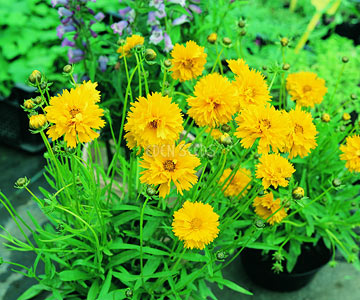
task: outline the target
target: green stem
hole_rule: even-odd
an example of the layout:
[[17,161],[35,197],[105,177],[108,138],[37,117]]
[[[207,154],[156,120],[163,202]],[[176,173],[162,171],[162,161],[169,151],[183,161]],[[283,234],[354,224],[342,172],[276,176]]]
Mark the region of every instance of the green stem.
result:
[[143,286],[144,286],[143,268],[143,229],[144,213],[147,202],[151,198],[147,197],[143,205],[141,210],[140,221],[140,262],[141,274],[140,274]]

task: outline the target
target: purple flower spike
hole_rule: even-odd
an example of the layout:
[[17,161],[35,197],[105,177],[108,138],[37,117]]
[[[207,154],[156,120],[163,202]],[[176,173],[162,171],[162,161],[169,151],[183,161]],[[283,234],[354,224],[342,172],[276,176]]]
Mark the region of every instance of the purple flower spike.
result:
[[62,39],[64,34],[67,32],[71,32],[76,30],[75,26],[71,25],[70,25],[63,26],[65,25],[59,25],[56,30],[57,32],[57,37],[58,35],[59,39]]
[[105,72],[107,68],[107,64],[109,60],[107,56],[101,55],[98,60],[100,70],[102,71],[100,72]]
[[159,9],[158,7],[158,11],[155,12],[156,17],[160,19],[165,18],[166,16],[165,6],[164,4],[160,4]]
[[65,38],[64,39],[61,44],[62,47],[64,47],[68,46],[73,47],[75,46],[75,42],[68,40],[70,39]]
[[159,44],[164,38],[164,37],[162,29],[155,26],[149,39],[151,41],[149,42],[156,45]]
[[51,0],[52,7],[54,7],[59,4],[60,5],[64,5],[68,4],[68,0]]
[[81,61],[83,58],[84,60],[84,52],[82,50],[78,49],[69,48],[68,55],[69,63],[75,63]]
[[95,38],[99,35],[91,29],[90,28],[90,32],[92,36],[93,37]]
[[184,14],[179,17],[173,20],[172,25],[175,26],[183,24],[187,22],[189,22],[188,17],[188,16]]
[[73,12],[63,7],[61,7],[58,9],[58,13],[60,17],[69,17],[73,15]]
[[162,0],[151,0],[149,4],[149,6],[150,6],[154,7],[158,9],[160,8],[164,1]]
[[124,29],[127,27],[128,23],[127,21],[122,21],[115,23],[111,25],[111,27],[113,31],[115,34],[119,34],[121,36]]
[[121,17],[124,18],[128,12],[129,13],[131,11],[131,7],[127,7],[123,9],[120,9],[118,12]]
[[154,11],[152,11],[148,13],[148,17],[147,24],[151,26],[159,25],[160,24],[159,20],[157,20],[156,16]]
[[164,34],[165,46],[164,51],[166,52],[170,52],[173,48],[174,47],[171,40],[170,36],[165,32]]
[[99,22],[101,22],[105,17],[104,13],[100,12],[98,13],[93,17]]
[[201,8],[199,6],[192,4],[190,4],[189,7],[189,9],[198,14],[201,14],[202,12]]

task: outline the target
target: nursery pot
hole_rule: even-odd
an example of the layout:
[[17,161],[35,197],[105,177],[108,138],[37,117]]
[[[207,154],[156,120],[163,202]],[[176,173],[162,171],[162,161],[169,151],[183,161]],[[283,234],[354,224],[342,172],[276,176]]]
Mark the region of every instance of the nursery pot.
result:
[[266,255],[262,255],[262,250],[257,249],[245,248],[241,254],[241,258],[243,266],[250,279],[255,283],[264,288],[276,291],[282,291],[284,292],[297,290],[307,285],[314,277],[319,270],[328,263],[332,255],[331,251],[327,248],[321,239],[315,246],[310,243],[304,243],[301,248],[301,253],[294,268],[291,273],[286,271],[285,262],[283,263],[284,269],[283,273],[276,274],[272,269],[274,261],[272,257],[273,252],[271,251]]

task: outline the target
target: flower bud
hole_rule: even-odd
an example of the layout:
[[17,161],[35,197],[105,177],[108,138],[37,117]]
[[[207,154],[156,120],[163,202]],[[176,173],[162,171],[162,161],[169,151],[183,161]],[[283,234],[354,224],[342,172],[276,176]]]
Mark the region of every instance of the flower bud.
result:
[[128,298],[132,298],[133,294],[133,290],[130,288],[129,288],[125,290],[125,296]]
[[231,45],[232,42],[230,38],[226,37],[225,36],[222,40],[223,44],[227,46]]
[[230,136],[228,135],[230,134],[224,133],[220,138],[220,143],[225,146],[228,146],[232,144],[232,140]]
[[284,260],[284,257],[280,252],[276,251],[273,255],[273,259],[277,261],[278,262],[282,262],[280,261]]
[[284,65],[283,63],[282,69],[286,71],[290,69],[290,64],[286,63]]
[[284,47],[288,46],[289,42],[288,38],[284,37],[282,38],[281,38],[280,42],[282,47]]
[[153,187],[152,186],[148,186],[146,190],[147,195],[151,197],[152,196],[156,195],[157,194],[157,190]]
[[342,120],[345,121],[347,121],[351,119],[351,118],[350,114],[345,112],[342,116]]
[[237,164],[236,163],[232,163],[230,166],[230,169],[233,170],[235,169]]
[[125,39],[119,38],[117,42],[118,46],[119,44],[120,46],[125,44],[127,42],[124,40]]
[[246,31],[244,28],[242,31],[241,29],[240,36],[245,36],[247,32]]
[[34,100],[34,102],[38,105],[42,103],[42,97],[41,96],[37,96]]
[[255,222],[255,226],[260,229],[264,228],[266,225],[264,221],[265,220],[259,219],[258,218]]
[[29,127],[33,129],[38,130],[42,128],[46,123],[47,122],[46,118],[44,114],[40,114],[36,115],[32,115],[30,118],[29,123]]
[[346,130],[346,126],[342,125],[341,125],[339,129],[340,129],[341,132],[345,132]]
[[63,72],[65,73],[69,73],[68,74],[72,72],[72,66],[70,65],[65,65],[63,68]]
[[260,158],[260,154],[259,153],[255,153],[254,156],[255,159],[259,159]]
[[230,132],[231,128],[228,124],[223,124],[221,128],[222,131],[227,133]]
[[273,273],[280,274],[278,273],[283,272],[283,267],[281,263],[277,262],[276,261],[273,265],[272,270],[275,272]]
[[145,59],[148,61],[153,61],[155,60],[157,56],[156,52],[152,49],[146,49],[145,52]]
[[262,68],[262,70],[266,71],[267,70],[267,66],[265,65],[263,65]]
[[357,95],[355,94],[351,94],[350,97],[352,100],[356,100],[357,99]]
[[164,61],[164,66],[167,68],[169,68],[173,65],[172,64],[171,60],[167,59]]
[[34,103],[30,98],[29,100],[25,100],[24,102],[24,106],[26,109],[30,109],[34,108]]
[[292,197],[297,200],[299,200],[303,198],[304,196],[304,189],[302,187],[298,186],[299,187],[294,188],[292,192]]
[[217,35],[216,33],[212,33],[207,37],[207,41],[211,44],[215,44],[215,43],[217,40]]
[[221,250],[219,250],[218,252],[217,250],[215,257],[216,255],[216,259],[221,261],[225,259],[227,257],[227,253],[225,251]]
[[171,93],[171,89],[164,89],[163,96],[169,96]]
[[40,71],[36,70],[34,70],[29,77],[30,78],[28,78],[31,83],[36,84],[36,83],[41,81],[41,75]]
[[336,267],[337,263],[335,260],[333,260],[329,262],[329,266],[333,268]]
[[321,117],[321,120],[326,123],[330,122],[331,119],[329,114],[327,113],[323,113]]
[[347,56],[343,56],[342,59],[343,64],[344,63],[348,63],[349,62],[349,58]]
[[339,187],[342,183],[340,179],[338,178],[334,178],[336,179],[333,179],[332,183],[334,187]]
[[26,177],[22,177],[18,179],[17,180],[15,183],[14,187],[20,189],[22,189],[26,187],[30,182],[30,180]]
[[240,28],[244,28],[246,25],[246,24],[245,20],[240,20],[238,23],[238,27]]

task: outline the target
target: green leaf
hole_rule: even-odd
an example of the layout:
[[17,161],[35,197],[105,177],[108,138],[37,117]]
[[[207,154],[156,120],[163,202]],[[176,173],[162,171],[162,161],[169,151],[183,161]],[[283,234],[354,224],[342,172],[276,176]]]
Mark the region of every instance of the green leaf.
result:
[[87,280],[91,278],[92,277],[90,274],[83,272],[79,270],[66,270],[59,273],[60,280],[65,281],[72,281],[83,280]]
[[[140,247],[139,245],[127,244],[123,243],[122,240],[120,241],[115,240],[109,247],[109,249],[113,249],[122,250],[120,249],[128,250],[132,250],[132,249],[140,251]],[[145,253],[156,255],[164,255],[168,256],[171,255],[167,252],[157,249],[146,246],[142,248],[144,254]]]
[[253,293],[243,288],[237,284],[229,280],[223,278],[217,277],[213,277],[215,278],[211,278],[211,280],[216,282],[219,284],[226,286],[231,289],[238,292],[248,295],[253,295]]
[[213,270],[212,259],[211,254],[208,248],[206,246],[205,248],[205,253],[207,260],[207,266],[210,278],[211,277],[213,277]]
[[108,292],[110,288],[112,279],[113,272],[111,268],[108,273],[105,281],[101,289],[100,294],[98,298],[99,299],[103,299],[103,298]]
[[96,300],[97,298],[97,296],[99,292],[99,281],[98,279],[94,281],[91,286],[88,292],[87,299],[88,300]]
[[19,300],[26,300],[31,299],[41,293],[42,291],[47,290],[45,286],[41,284],[37,284],[32,286],[21,295],[18,299]]
[[286,267],[288,272],[290,273],[293,269],[296,263],[297,259],[301,252],[301,243],[297,240],[294,239],[290,240],[290,246],[289,251],[286,258],[287,258],[287,262]]

